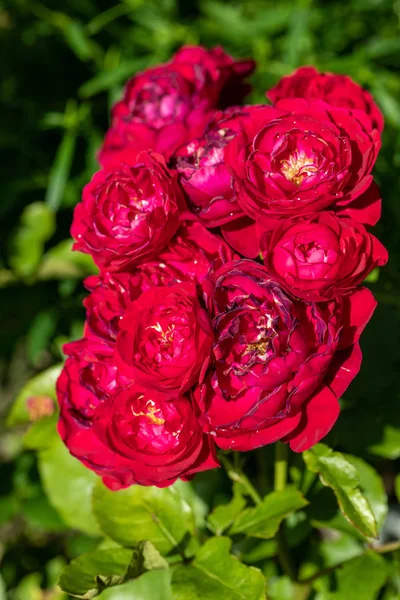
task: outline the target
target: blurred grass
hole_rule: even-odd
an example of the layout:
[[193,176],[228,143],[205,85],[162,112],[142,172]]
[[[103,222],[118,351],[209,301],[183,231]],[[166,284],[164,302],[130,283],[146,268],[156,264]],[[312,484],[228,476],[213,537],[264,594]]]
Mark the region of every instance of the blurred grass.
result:
[[[68,238],[73,206],[79,201],[81,190],[96,168],[95,154],[107,125],[109,108],[118,97],[126,79],[136,71],[165,60],[182,44],[222,45],[236,57],[254,56],[258,64],[250,102],[264,102],[264,91],[299,65],[314,64],[320,69],[347,74],[370,89],[384,112],[386,127],[376,173],[383,195],[383,218],[376,231],[390,250],[390,263],[371,286],[381,304],[363,340],[364,367],[345,400],[349,407],[332,436],[345,450],[398,459],[400,455],[400,417],[399,412],[400,268],[400,0],[303,0],[274,2],[270,0],[125,0],[112,4],[105,0],[0,0],[0,43],[2,51],[0,93],[1,200],[0,205],[0,297],[3,323],[0,334],[0,422],[25,379],[61,359],[61,343],[80,334],[84,315],[81,303],[84,292],[80,279],[94,270],[89,257],[71,254]],[[4,498],[13,488],[17,476],[26,478],[28,489],[37,484],[36,466],[18,457],[18,440],[9,440],[0,447],[0,469]],[[7,572],[7,583],[36,568],[29,547],[33,542],[29,537],[15,572]],[[358,436],[352,435],[356,419]],[[15,509],[13,498],[8,510]],[[1,425],[0,436],[6,436]]]

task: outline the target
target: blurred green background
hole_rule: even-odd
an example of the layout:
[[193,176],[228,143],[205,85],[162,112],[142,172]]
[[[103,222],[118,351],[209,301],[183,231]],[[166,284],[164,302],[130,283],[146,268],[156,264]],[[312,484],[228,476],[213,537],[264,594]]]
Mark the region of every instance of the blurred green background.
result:
[[[120,94],[125,80],[138,70],[168,59],[181,44],[221,45],[236,57],[253,57],[257,62],[250,102],[264,102],[264,91],[299,65],[312,64],[323,70],[347,74],[372,91],[387,121],[375,174],[383,195],[383,219],[374,230],[390,250],[390,264],[380,273],[374,272],[368,283],[379,300],[379,307],[361,342],[365,357],[362,372],[344,398],[345,409],[329,440],[337,448],[364,457],[382,473],[395,516],[394,476],[398,470],[400,451],[400,386],[398,382],[400,333],[400,0],[295,1],[241,0],[226,2],[211,0],[126,0],[116,4],[103,0],[4,0],[0,2],[0,41],[2,52],[0,94],[1,197],[0,204],[0,296],[2,323],[0,337],[0,571],[0,599],[6,598],[1,586],[12,590],[11,597],[18,600],[50,600],[60,597],[51,590],[62,562],[93,546],[93,539],[66,528],[59,514],[51,507],[40,482],[36,456],[23,441],[24,419],[15,418],[11,430],[5,422],[11,406],[26,381],[62,359],[61,346],[66,340],[81,336],[84,315],[81,303],[84,296],[82,278],[95,271],[90,258],[70,252],[69,229],[74,205],[79,201],[81,190],[96,169],[95,154],[107,126],[109,109]],[[26,388],[19,406],[33,392]],[[51,589],[45,597],[40,587]]]

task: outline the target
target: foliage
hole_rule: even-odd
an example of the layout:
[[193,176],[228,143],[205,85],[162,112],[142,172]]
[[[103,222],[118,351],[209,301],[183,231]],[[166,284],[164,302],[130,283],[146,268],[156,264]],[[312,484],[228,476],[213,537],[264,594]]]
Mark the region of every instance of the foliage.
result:
[[[393,599],[400,596],[400,481],[397,475],[400,458],[399,366],[400,290],[400,205],[398,201],[400,162],[400,85],[399,50],[400,5],[397,0],[350,0],[345,2],[303,0],[275,2],[271,0],[122,0],[111,5],[104,0],[0,0],[0,38],[4,56],[0,100],[0,145],[4,151],[0,168],[2,185],[0,263],[0,290],[3,320],[0,343],[1,398],[0,403],[0,600],[66,599],[68,594],[89,598],[101,593],[101,599],[187,600],[228,598],[285,600]],[[274,474],[274,448],[269,446],[231,464],[228,454],[224,460],[225,469],[198,476],[190,483],[179,482],[169,489],[135,488],[113,493],[69,455],[56,436],[56,414],[33,415],[27,408],[27,399],[52,399],[64,342],[80,336],[83,322],[83,277],[97,271],[89,257],[71,252],[69,233],[72,212],[82,188],[96,169],[95,154],[107,124],[109,107],[118,97],[125,79],[138,70],[167,59],[183,43],[221,44],[236,57],[252,56],[258,62],[251,102],[264,102],[264,91],[300,64],[314,64],[317,68],[347,74],[372,91],[387,120],[382,149],[375,172],[383,194],[383,218],[377,234],[389,249],[390,261],[382,273],[374,272],[367,282],[380,303],[362,341],[364,361],[360,376],[343,397],[341,417],[326,441],[301,456],[289,456],[288,487],[282,491],[282,462]]]

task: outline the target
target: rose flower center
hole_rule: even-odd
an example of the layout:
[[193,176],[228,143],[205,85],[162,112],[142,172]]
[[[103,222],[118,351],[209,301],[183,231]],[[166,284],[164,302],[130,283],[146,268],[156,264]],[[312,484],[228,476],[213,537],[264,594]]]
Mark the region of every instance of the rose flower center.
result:
[[165,423],[165,419],[163,418],[161,410],[156,408],[154,401],[150,399],[145,402],[144,410],[139,410],[137,413],[132,405],[131,408],[133,416],[138,417],[142,416],[147,418],[152,424],[157,425],[162,425]]
[[285,178],[293,183],[297,186],[300,186],[304,179],[318,172],[318,170],[312,158],[307,156],[304,151],[295,151],[291,153],[287,159],[281,160],[281,171]]

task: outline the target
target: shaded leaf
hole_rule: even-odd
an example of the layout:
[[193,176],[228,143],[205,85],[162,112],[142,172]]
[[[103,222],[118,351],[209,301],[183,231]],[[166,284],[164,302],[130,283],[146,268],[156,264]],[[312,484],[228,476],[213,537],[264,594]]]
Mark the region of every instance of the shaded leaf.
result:
[[337,590],[330,595],[330,600],[348,600],[352,598],[359,600],[375,600],[380,590],[384,584],[388,576],[388,572],[384,558],[371,550],[362,555],[348,562],[340,569],[336,571],[337,585]]

